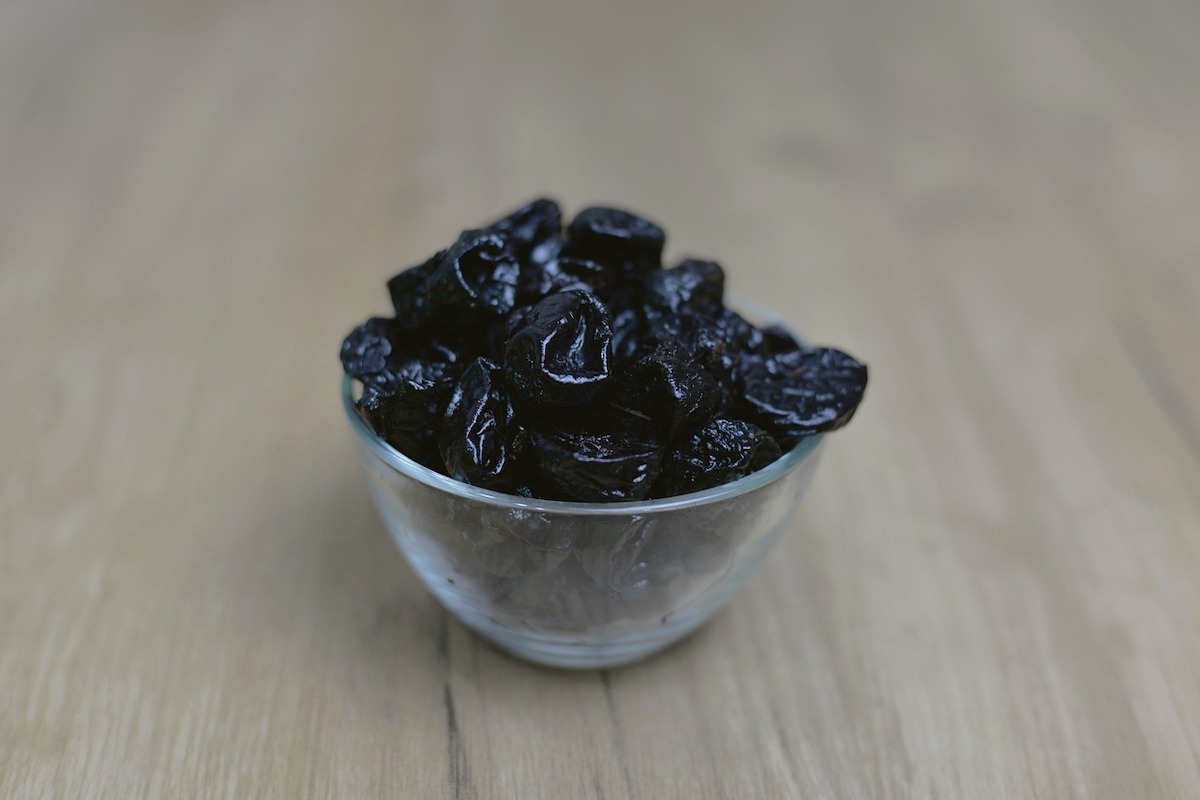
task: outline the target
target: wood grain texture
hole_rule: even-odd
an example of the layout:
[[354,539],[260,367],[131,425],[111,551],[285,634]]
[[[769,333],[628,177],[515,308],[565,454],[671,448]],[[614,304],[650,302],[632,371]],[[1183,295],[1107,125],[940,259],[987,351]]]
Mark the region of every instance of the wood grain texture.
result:
[[[0,4],[0,653],[0,797],[525,798],[1192,798],[1200,796],[1200,53],[1200,6],[1186,0],[951,0],[648,4],[261,1],[15,0]],[[382,282],[470,225],[541,191],[578,206],[603,200],[653,212],[670,229],[672,254],[709,254],[728,265],[733,290],[779,309],[813,339],[837,343],[871,363],[873,384],[856,422],[833,439],[796,526],[726,611],[687,642],[641,665],[605,673],[564,673],[526,666],[484,644],[440,611],[396,552],[370,506],[336,397],[336,345],[352,323],[387,306]]]

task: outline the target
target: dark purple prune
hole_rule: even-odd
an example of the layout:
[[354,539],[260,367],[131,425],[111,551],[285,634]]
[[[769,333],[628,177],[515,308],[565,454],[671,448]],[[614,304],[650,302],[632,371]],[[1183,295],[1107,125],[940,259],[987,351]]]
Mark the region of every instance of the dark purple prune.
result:
[[454,358],[429,346],[416,355],[401,360],[394,352],[385,370],[377,374],[371,382],[365,384],[358,406],[376,431],[387,437],[394,431],[414,430],[431,426],[441,415],[462,367]]
[[791,331],[781,324],[773,324],[761,328],[762,338],[761,351],[767,355],[772,355],[799,350],[802,346]]
[[437,445],[435,433],[431,427],[414,430],[393,430],[384,435],[385,440],[398,451],[425,467],[440,473],[446,474],[445,466],[443,462]]
[[481,357],[476,359],[466,370],[455,386],[442,418],[438,446],[448,474],[452,477],[485,488],[497,489],[516,484],[520,478],[518,459],[526,437],[515,421],[515,415],[505,383],[502,369],[497,363]]
[[406,332],[413,333],[427,326],[433,313],[430,307],[428,282],[435,269],[446,255],[447,250],[441,250],[425,262],[400,272],[386,283],[396,315],[395,320],[397,325]]
[[656,348],[666,343],[677,342],[713,378],[721,392],[721,401],[717,410],[725,410],[733,403],[738,391],[738,361],[730,339],[733,334],[717,321],[701,315],[682,314],[664,317],[650,322],[648,331],[642,340],[642,348]]
[[515,308],[504,317],[491,323],[485,331],[484,343],[485,355],[499,362],[503,362],[505,350],[509,339],[520,327],[525,317],[533,307],[530,305],[523,305]]
[[505,352],[505,371],[513,391],[523,400],[534,405],[575,406],[590,401],[611,377],[612,328],[608,310],[593,294],[583,291],[570,291],[552,295],[540,301],[525,317],[520,327],[509,339]]
[[654,421],[662,437],[669,440],[709,419],[722,404],[721,390],[716,381],[678,341],[667,341],[630,366],[622,376],[612,404],[646,415]]
[[532,265],[540,265],[545,264],[559,256],[566,241],[560,236],[552,236],[533,247],[529,253],[527,258],[527,262]]
[[619,271],[642,273],[661,267],[661,257],[665,241],[665,234],[659,226],[648,220],[623,210],[592,206],[580,212],[569,225],[567,242],[562,253],[566,255],[596,261]]
[[708,314],[720,313],[723,303],[725,276],[721,266],[715,262],[693,259],[688,259],[671,269],[655,271],[645,275],[645,309],[648,317],[685,312]]
[[757,352],[761,349],[763,342],[763,334],[759,329],[735,311],[727,307],[719,310],[714,320],[724,339],[728,344],[728,349],[736,353],[752,353]]
[[344,338],[340,351],[340,359],[345,372],[365,384],[385,383],[388,364],[393,351],[393,345],[396,335],[394,320],[375,317],[358,326]]
[[557,292],[579,290],[594,292],[605,287],[609,282],[610,274],[603,266],[595,262],[574,258],[559,256],[540,264],[532,262],[522,270],[519,281],[520,296],[530,301],[534,302]]
[[655,442],[640,441],[618,433],[594,433],[558,430],[547,432],[531,430],[529,443],[533,461],[548,484],[565,498],[579,502],[597,502],[639,500],[646,498],[660,472],[663,448]]
[[539,198],[487,226],[486,230],[507,235],[511,241],[514,252],[523,258],[529,255],[535,247],[554,237],[559,237],[562,232],[562,216],[560,207],[555,201],[545,198]]
[[780,354],[747,362],[743,377],[744,386],[743,405],[749,417],[773,434],[784,448],[790,448],[807,436],[840,428],[850,420],[862,399],[868,379],[867,367],[846,353],[830,348],[810,348]]
[[640,338],[643,327],[642,315],[637,308],[626,307],[613,314],[612,324],[613,334],[613,357],[614,363],[618,368],[625,365],[634,360],[640,347]]
[[654,497],[664,497],[700,491],[727,483],[752,473],[770,464],[781,456],[781,447],[766,431],[746,421],[717,418],[710,420],[666,453],[662,473],[653,490]]
[[469,325],[482,318],[495,318],[508,313],[515,306],[519,267],[505,235],[484,230],[464,231],[442,258],[427,280],[430,307],[435,315],[437,324],[445,328]]

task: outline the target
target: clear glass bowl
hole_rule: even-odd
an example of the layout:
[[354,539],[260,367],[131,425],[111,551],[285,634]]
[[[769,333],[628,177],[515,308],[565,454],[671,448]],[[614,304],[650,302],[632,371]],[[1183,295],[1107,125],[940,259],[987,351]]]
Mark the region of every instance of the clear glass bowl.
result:
[[685,637],[723,606],[786,529],[818,461],[822,436],[809,437],[768,467],[732,483],[696,493],[650,501],[615,503],[578,503],[529,499],[486,490],[443,476],[411,460],[379,438],[355,407],[355,381],[344,377],[341,393],[374,500],[391,535],[424,584],[462,623],[513,654],[544,665],[573,668],[613,667],[639,660]]

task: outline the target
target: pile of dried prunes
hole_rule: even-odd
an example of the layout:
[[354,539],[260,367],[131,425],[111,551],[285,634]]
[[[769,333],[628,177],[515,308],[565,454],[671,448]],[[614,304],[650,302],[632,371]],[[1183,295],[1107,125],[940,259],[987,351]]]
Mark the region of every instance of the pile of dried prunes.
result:
[[690,258],[663,269],[664,230],[650,220],[617,208],[591,207],[582,211],[564,228],[559,205],[540,198],[485,227],[464,231],[451,246],[387,281],[396,316],[371,318],[347,335],[339,352],[345,372],[363,384],[357,407],[380,437],[419,464],[475,486],[526,497],[584,502],[632,501],[686,494],[724,484],[766,467],[805,437],[845,426],[859,405],[867,382],[867,367],[838,349],[804,346],[781,325],[758,327],[724,305],[724,270],[716,262]]

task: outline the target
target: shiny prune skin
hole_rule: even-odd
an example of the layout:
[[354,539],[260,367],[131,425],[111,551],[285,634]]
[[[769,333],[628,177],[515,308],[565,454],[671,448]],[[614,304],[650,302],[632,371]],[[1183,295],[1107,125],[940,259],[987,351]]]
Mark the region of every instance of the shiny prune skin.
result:
[[634,360],[637,355],[640,345],[639,338],[644,324],[642,316],[638,309],[630,308],[624,308],[614,314],[612,323],[613,333],[613,357],[614,365],[618,368],[625,366]]
[[[845,425],[862,399],[867,368],[838,351],[805,350],[788,329],[773,325],[760,329],[723,305],[725,274],[717,263],[688,258],[669,270],[660,269],[665,233],[652,222],[623,210],[595,207],[580,212],[564,232],[559,205],[543,197],[480,229],[464,231],[452,247],[393,277],[387,284],[397,318],[369,320],[346,337],[341,353],[344,370],[363,384],[358,409],[383,439],[422,464],[464,480],[522,496],[567,500],[644,498],[645,474],[661,472],[652,493],[693,491],[740,477],[751,463],[739,461],[759,434],[767,438],[756,452],[772,453],[771,444],[790,447],[806,436]],[[690,533],[679,545],[691,553],[695,544]],[[504,565],[497,574],[534,566]],[[438,445],[444,438],[450,470]],[[502,459],[495,441],[509,447]],[[583,448],[568,458],[567,445]],[[540,454],[531,443],[536,429]]]
[[447,254],[447,250],[441,250],[423,263],[405,270],[392,277],[386,284],[395,312],[395,324],[406,332],[414,333],[424,328],[429,324],[433,312],[430,306],[428,284],[430,277]]
[[603,433],[557,430],[543,432],[535,429],[530,432],[529,445],[532,459],[544,480],[564,498],[580,502],[609,502],[647,499],[661,469],[663,447],[655,441],[641,441],[617,432]]
[[452,477],[484,488],[499,489],[517,484],[521,477],[518,461],[526,437],[517,423],[500,365],[483,357],[476,359],[464,372],[454,387],[441,420],[438,447],[447,472]]
[[723,337],[727,341],[729,350],[736,354],[760,352],[763,342],[763,334],[761,330],[745,319],[738,312],[728,308],[721,308],[714,318],[717,327]]
[[790,448],[806,436],[838,429],[848,423],[862,400],[868,377],[867,367],[846,353],[832,348],[808,348],[744,362],[742,405],[748,417],[771,432],[784,448]]
[[659,318],[648,323],[648,332],[642,338],[643,353],[649,347],[654,349],[672,341],[678,344],[713,378],[720,390],[721,399],[716,411],[723,412],[730,408],[736,399],[739,387],[737,343],[730,338],[734,335],[718,321],[703,315],[681,314]]
[[358,405],[377,432],[386,437],[394,431],[409,431],[431,426],[439,419],[462,368],[454,352],[448,352],[444,347],[430,344],[406,358],[394,350],[385,369],[376,374],[371,382],[364,384],[364,390]]
[[635,273],[643,273],[659,268],[666,235],[657,224],[624,210],[602,207],[590,207],[580,212],[569,225],[563,254],[595,261],[619,271]]
[[524,318],[518,330],[510,337],[505,350],[504,365],[509,384],[522,401],[535,406],[575,406],[590,401],[611,378],[612,327],[608,310],[592,293],[583,291],[569,291],[552,295],[537,303]]
[[589,291],[594,293],[605,288],[611,280],[611,273],[602,265],[594,261],[564,256],[559,256],[542,263],[532,262],[522,270],[519,281],[519,293],[521,298],[529,302],[535,302],[557,292],[578,290]]
[[640,413],[653,420],[660,435],[667,440],[673,439],[682,432],[695,427],[711,417],[723,403],[721,389],[717,382],[679,342],[669,340],[630,366],[622,377],[612,405]]
[[340,349],[340,358],[344,371],[351,376],[368,385],[386,382],[388,363],[393,351],[393,342],[397,334],[395,320],[373,317],[350,332],[344,339]]
[[781,455],[780,445],[764,430],[748,422],[740,420],[713,418],[697,429],[687,438],[668,450],[664,458],[662,473],[653,490],[654,497],[665,497],[704,490],[731,482],[754,472],[777,460]]
[[645,278],[645,313],[650,317],[689,312],[708,315],[719,314],[723,304],[725,277],[723,269],[715,262],[696,259],[688,259],[673,268],[648,273]]
[[527,257],[535,247],[562,233],[562,214],[559,205],[553,200],[546,198],[538,198],[485,227],[488,231],[503,234],[509,238],[513,252],[522,258]]
[[474,324],[481,319],[501,317],[511,311],[515,305],[519,266],[508,239],[502,234],[485,230],[466,230],[441,259],[426,281],[430,306],[436,323],[443,328]]

